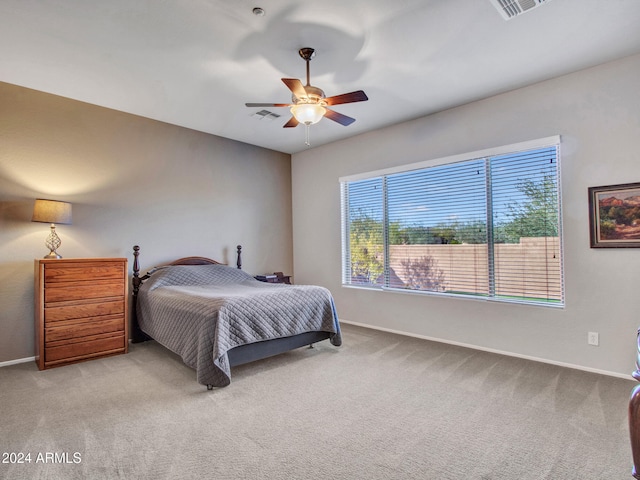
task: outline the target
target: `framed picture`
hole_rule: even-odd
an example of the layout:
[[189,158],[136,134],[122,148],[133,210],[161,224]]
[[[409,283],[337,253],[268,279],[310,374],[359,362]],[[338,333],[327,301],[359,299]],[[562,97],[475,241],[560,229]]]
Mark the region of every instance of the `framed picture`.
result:
[[640,247],[640,183],[624,184],[589,188],[590,232],[591,248],[619,248]]

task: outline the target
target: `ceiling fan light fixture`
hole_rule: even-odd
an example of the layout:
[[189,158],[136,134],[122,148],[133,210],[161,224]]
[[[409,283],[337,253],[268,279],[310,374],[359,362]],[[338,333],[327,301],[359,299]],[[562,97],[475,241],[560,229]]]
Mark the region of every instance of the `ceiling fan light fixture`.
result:
[[302,103],[291,106],[291,112],[298,122],[308,126],[318,123],[325,114],[327,110],[322,105],[311,103]]

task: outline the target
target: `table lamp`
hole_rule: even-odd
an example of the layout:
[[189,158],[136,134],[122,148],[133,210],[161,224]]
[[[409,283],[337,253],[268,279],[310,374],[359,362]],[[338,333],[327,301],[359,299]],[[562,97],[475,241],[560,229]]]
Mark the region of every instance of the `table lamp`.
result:
[[63,258],[55,251],[61,246],[61,241],[55,230],[55,224],[72,224],[72,205],[66,202],[41,199],[36,199],[35,202],[32,220],[34,222],[50,223],[51,232],[44,244],[50,249],[50,253],[43,258],[48,259],[58,259]]

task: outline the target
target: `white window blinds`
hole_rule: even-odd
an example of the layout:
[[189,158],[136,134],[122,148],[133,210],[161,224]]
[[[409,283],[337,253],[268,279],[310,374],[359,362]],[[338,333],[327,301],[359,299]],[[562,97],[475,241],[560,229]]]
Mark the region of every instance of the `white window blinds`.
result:
[[352,182],[343,189],[343,205],[347,205],[346,218],[343,222],[344,238],[343,249],[344,253],[343,264],[350,267],[343,269],[343,283],[357,285],[383,285],[381,278],[384,272],[384,218],[383,205],[384,201],[383,186],[383,178],[379,177],[360,181]]
[[521,150],[508,151],[466,160],[459,160],[418,168],[412,166],[359,179],[341,181],[343,218],[343,284],[376,288],[399,289],[453,295],[476,296],[508,301],[562,305],[563,299],[558,154],[559,143]]

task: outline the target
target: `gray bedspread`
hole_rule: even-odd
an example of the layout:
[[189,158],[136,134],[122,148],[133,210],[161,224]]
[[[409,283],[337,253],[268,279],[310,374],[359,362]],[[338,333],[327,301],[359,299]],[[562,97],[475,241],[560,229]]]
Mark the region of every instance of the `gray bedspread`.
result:
[[138,322],[142,331],[181,357],[185,364],[195,369],[198,383],[220,387],[230,384],[231,375],[227,352],[236,346],[313,331],[331,332],[330,340],[333,345],[341,345],[340,328],[332,296],[325,287],[273,284],[257,281],[244,271],[221,265],[199,265],[195,266],[171,266],[158,268],[139,290],[137,304]]

